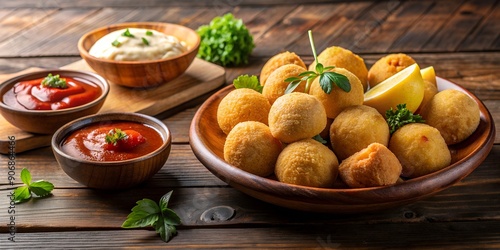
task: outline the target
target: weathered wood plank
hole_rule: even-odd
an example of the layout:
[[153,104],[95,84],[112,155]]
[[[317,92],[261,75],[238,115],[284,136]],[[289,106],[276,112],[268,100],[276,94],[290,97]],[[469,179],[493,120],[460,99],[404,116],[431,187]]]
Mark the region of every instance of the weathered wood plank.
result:
[[[5,41],[12,38],[18,33],[25,29],[35,25],[42,20],[56,11],[56,9],[0,9],[0,42]],[[31,37],[25,37],[25,39],[29,39]]]
[[356,50],[362,52],[367,52],[365,51],[384,53],[388,51],[394,41],[400,37],[417,21],[418,21],[431,5],[432,1],[407,1],[409,2],[404,2],[387,17],[380,25],[375,27],[367,36],[356,44]]
[[440,29],[448,19],[450,19],[453,14],[456,10],[461,5],[461,1],[435,1],[430,10],[423,14],[423,16],[414,22],[412,26],[400,37],[394,40],[389,50],[392,52],[418,52]]
[[178,234],[167,243],[161,241],[160,237],[152,230],[142,229],[136,229],[105,231],[93,231],[28,233],[20,232],[16,234],[16,242],[2,242],[2,246],[13,248],[30,249],[42,246],[52,249],[85,248],[95,248],[97,243],[100,248],[108,249],[113,248],[126,248],[199,249],[244,249],[248,248],[271,249],[333,249],[344,248],[367,249],[395,248],[400,249],[420,249],[424,248],[443,249],[498,249],[500,245],[500,223],[493,221],[483,222],[424,223],[399,225],[395,224],[332,225],[318,226],[295,226],[239,228],[187,228],[179,227]]
[[460,6],[460,7],[446,24],[440,28],[439,32],[421,49],[426,52],[435,51],[457,51],[458,46],[472,33],[482,19],[490,12],[496,1],[494,0],[487,0],[483,1],[468,1]]
[[485,19],[484,18],[480,24],[472,33],[468,35],[466,39],[459,47],[459,51],[476,50],[496,50],[500,49],[500,46],[495,46],[494,41],[500,39],[500,4],[497,3],[494,8]]

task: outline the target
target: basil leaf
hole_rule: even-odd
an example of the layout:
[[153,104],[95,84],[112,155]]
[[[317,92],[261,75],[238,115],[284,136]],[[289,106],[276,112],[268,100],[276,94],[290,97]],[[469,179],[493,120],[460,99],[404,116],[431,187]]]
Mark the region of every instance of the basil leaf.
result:
[[54,188],[54,185],[51,183],[43,180],[39,180],[39,181],[34,182],[29,185],[29,189],[36,195],[41,197],[46,196],[51,193],[51,192]]
[[16,188],[14,192],[14,199],[16,203],[22,202],[28,200],[30,197],[31,199],[31,193],[28,187],[29,186],[23,186]]
[[21,171],[20,176],[23,183],[27,185],[30,185],[32,178],[30,173],[28,169],[24,168]]

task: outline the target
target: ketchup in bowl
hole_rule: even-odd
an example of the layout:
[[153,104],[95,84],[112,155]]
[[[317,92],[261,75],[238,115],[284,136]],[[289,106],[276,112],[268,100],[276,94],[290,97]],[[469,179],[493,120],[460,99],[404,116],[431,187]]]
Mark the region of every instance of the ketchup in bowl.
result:
[[7,105],[14,108],[22,110],[57,110],[70,108],[82,105],[90,102],[96,99],[101,95],[102,91],[98,85],[80,78],[72,77],[61,77],[57,75],[48,74],[46,78],[40,78],[32,80],[21,81],[17,83],[3,95],[3,102]]

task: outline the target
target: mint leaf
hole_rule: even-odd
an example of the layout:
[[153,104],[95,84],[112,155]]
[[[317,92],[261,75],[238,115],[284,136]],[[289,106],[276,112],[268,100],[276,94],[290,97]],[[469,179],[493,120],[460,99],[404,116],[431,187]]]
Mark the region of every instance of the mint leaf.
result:
[[16,188],[14,192],[14,199],[16,203],[19,203],[27,200],[31,198],[31,193],[28,187],[29,186],[22,186],[17,188]]
[[233,84],[236,89],[241,88],[249,88],[254,90],[260,93],[262,93],[263,87],[259,82],[257,76],[253,75],[252,76],[244,75],[239,75],[234,81],[233,79]]
[[23,183],[27,185],[30,185],[32,178],[30,173],[28,169],[24,168],[21,171],[20,176]]
[[54,188],[54,185],[51,183],[43,180],[39,180],[39,181],[34,182],[29,185],[29,189],[35,194],[40,197],[43,197],[49,195]]

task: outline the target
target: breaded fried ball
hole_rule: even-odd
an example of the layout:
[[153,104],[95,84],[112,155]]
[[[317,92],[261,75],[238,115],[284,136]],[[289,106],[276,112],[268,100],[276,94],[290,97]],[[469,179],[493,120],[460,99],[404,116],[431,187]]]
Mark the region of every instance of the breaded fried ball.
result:
[[275,175],[280,182],[312,187],[320,187],[324,188],[332,186],[338,174],[338,160],[334,153],[327,147],[315,140],[311,139],[305,139],[287,145],[280,154],[277,161],[275,169]]
[[438,92],[437,86],[433,83],[427,80],[424,80],[424,94],[423,99],[419,107],[418,108],[414,113],[421,114],[424,108],[430,101]]
[[377,143],[372,143],[366,148],[354,154],[348,158],[342,161],[339,167],[339,175],[344,182],[350,187],[355,188],[374,187],[378,186],[391,185],[396,183],[400,177],[402,169],[401,164],[395,155],[384,145]]
[[375,62],[368,72],[368,81],[371,88],[388,78],[407,67],[411,65],[416,63],[414,59],[407,55],[402,53],[398,53],[396,54],[390,54],[381,58]]
[[250,121],[246,121],[238,124],[231,130],[226,139],[223,151],[225,161],[234,166],[250,173],[263,177],[269,176],[273,173],[278,156],[282,149],[282,145],[280,141],[273,137],[268,126],[260,122]]
[[240,88],[232,91],[225,96],[221,101],[218,107],[217,114],[217,119],[219,126],[225,134],[228,134],[234,126],[240,122],[247,121],[258,121],[268,125],[268,115],[271,106],[267,98],[260,93],[254,90],[246,88]]
[[305,64],[301,58],[297,55],[295,53],[286,51],[278,54],[270,58],[264,65],[261,70],[260,77],[260,85],[265,86],[267,80],[270,74],[275,70],[280,67],[284,65],[291,64],[297,65],[305,69],[307,69],[306,65]]
[[[262,94],[267,97],[271,105],[272,105],[277,98],[285,94],[286,89],[290,82],[285,82],[286,79],[292,77],[298,77],[298,75],[307,70],[300,66],[293,64],[288,64],[283,66],[282,66],[277,69],[271,73],[267,79],[266,84],[263,88]],[[303,81],[296,87],[295,92],[304,92],[306,83],[307,82]]]
[[[368,83],[367,79],[368,75],[368,71],[363,59],[361,57],[349,50],[341,47],[335,46],[327,48],[318,55],[318,61],[325,67],[329,66],[333,66],[346,69],[356,75],[359,80],[363,86],[363,90],[366,91],[368,87]],[[313,62],[308,69],[315,72],[316,63],[317,62]]]
[[312,83],[310,89],[308,93],[316,97],[321,101],[325,108],[328,117],[333,119],[342,111],[346,108],[350,106],[358,105],[362,105],[364,101],[364,93],[362,84],[356,76],[347,70],[343,68],[334,68],[332,71],[343,75],[347,77],[349,81],[352,89],[348,92],[346,92],[335,85],[330,93],[326,94],[321,87],[319,83],[319,77],[315,79]]
[[273,136],[286,143],[291,143],[302,139],[311,138],[317,135],[325,128],[327,120],[325,109],[319,100],[315,96],[300,92],[295,92],[281,96],[277,99],[271,107],[269,114],[269,126],[273,135]]
[[390,135],[389,131],[389,127],[383,116],[374,108],[363,105],[349,107],[340,113],[334,120],[330,128],[330,139],[333,151],[340,160],[343,160],[367,147],[371,144],[376,142],[386,146],[388,145]]
[[451,159],[451,154],[443,138],[437,129],[426,124],[422,123],[411,123],[399,128],[391,137],[389,144],[389,149],[394,153],[401,163],[403,168],[402,173],[403,177],[413,178],[425,175],[434,172],[450,165]]
[[478,127],[480,120],[480,112],[478,104],[470,97],[464,93],[453,89],[447,89],[436,94],[426,106],[423,111],[422,115],[426,123],[438,129],[441,134],[448,145],[459,143],[469,137]]

